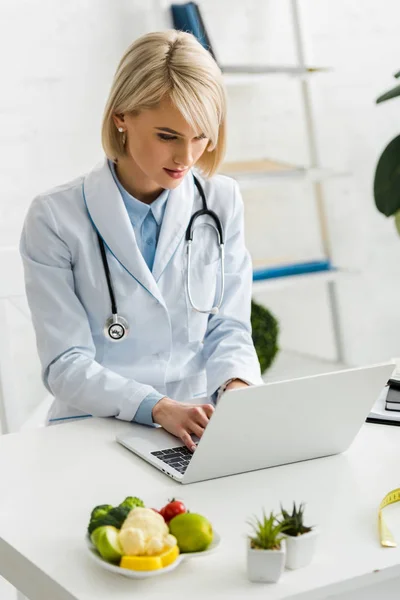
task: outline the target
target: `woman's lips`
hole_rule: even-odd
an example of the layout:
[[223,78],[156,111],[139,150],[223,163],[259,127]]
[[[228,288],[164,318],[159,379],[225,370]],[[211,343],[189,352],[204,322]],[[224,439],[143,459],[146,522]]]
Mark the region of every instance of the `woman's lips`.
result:
[[171,178],[178,179],[182,178],[185,174],[187,170],[188,169],[178,170],[172,170],[165,168],[164,169],[164,170]]

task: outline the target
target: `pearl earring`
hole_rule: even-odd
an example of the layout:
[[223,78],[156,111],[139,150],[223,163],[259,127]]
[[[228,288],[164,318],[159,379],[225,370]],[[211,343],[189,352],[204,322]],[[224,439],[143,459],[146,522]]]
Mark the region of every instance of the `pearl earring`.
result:
[[126,143],[126,132],[122,127],[118,127],[118,130],[121,134],[122,132],[122,143],[124,147]]

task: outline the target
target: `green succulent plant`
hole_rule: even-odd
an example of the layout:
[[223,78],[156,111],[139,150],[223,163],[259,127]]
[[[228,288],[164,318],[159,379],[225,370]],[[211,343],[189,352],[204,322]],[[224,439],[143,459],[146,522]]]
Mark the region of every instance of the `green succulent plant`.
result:
[[[394,217],[395,226],[400,235],[400,135],[398,135],[385,147],[378,161],[375,172],[374,179],[374,197],[376,206],[379,211],[387,217]],[[400,85],[397,86],[380,96],[376,101],[377,105],[386,101],[400,96]],[[400,77],[400,71],[394,75],[395,79]]]
[[303,522],[303,515],[305,506],[302,502],[297,509],[296,505],[294,501],[293,505],[292,514],[289,514],[286,510],[281,507],[281,511],[282,517],[279,521],[284,527],[285,534],[289,536],[296,537],[302,535],[311,531],[313,527],[305,526]]
[[253,531],[253,535],[249,535],[250,543],[252,549],[275,550],[279,550],[281,546],[281,543],[284,538],[283,532],[284,528],[272,511],[268,517],[263,510],[263,515],[261,520],[256,517],[253,517],[253,521],[248,521],[248,523],[251,527]]
[[279,351],[278,343],[279,329],[278,321],[270,311],[253,300],[251,304],[251,315],[252,335],[253,341],[260,364],[262,374],[270,367]]

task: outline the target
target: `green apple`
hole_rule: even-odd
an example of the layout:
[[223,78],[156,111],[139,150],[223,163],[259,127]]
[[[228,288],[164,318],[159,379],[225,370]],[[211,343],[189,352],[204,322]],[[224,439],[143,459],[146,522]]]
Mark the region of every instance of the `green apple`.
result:
[[204,551],[211,543],[213,539],[213,532],[211,523],[203,516],[195,513],[182,513],[173,518],[169,523],[170,533],[176,537],[180,551],[186,553]]
[[92,533],[90,536],[91,541],[96,548],[97,548],[97,540],[99,539],[100,535],[102,535],[104,528],[102,525],[101,527],[97,527]]
[[113,563],[118,563],[122,556],[122,549],[119,542],[119,530],[112,526],[102,526],[95,529],[92,534],[91,540],[104,560]]

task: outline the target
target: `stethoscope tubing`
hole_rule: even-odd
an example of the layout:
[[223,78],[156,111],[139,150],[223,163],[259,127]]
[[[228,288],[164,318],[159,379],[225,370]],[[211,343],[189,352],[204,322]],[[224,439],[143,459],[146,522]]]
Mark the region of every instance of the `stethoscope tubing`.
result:
[[[213,211],[208,209],[204,191],[198,179],[194,176],[194,182],[202,200],[203,208],[193,214],[190,220],[187,228],[185,237],[187,244],[187,271],[186,290],[190,304],[195,311],[204,314],[217,314],[222,304],[225,290],[225,276],[224,231],[220,220],[217,214]],[[220,266],[221,278],[219,298],[215,305],[210,309],[202,309],[196,306],[191,293],[191,251],[193,240],[194,226],[197,219],[205,215],[212,219],[213,223],[205,223],[214,229],[217,235],[220,252]],[[104,242],[99,233],[97,232],[98,241],[110,299],[112,316],[107,321],[104,329],[105,335],[115,342],[120,341],[126,337],[129,331],[129,326],[125,318],[118,315],[118,311],[116,299],[110,271],[106,254]]]

